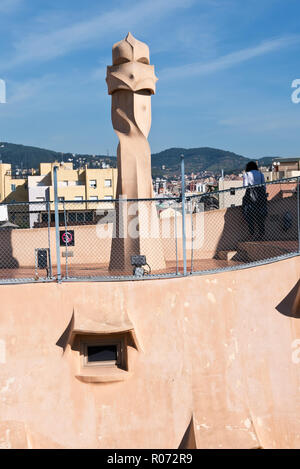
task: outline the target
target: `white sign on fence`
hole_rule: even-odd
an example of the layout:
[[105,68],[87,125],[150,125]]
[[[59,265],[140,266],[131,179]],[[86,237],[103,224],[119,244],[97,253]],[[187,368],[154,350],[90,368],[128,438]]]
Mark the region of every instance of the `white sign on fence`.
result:
[[0,205],[0,222],[4,221],[8,221],[8,214],[7,205]]

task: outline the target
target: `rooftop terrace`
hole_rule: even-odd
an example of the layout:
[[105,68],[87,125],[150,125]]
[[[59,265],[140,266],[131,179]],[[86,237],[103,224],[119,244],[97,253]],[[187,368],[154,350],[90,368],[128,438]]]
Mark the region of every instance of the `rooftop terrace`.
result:
[[[2,214],[7,213],[0,229],[0,283],[74,281],[98,281],[145,280],[151,278],[178,277],[184,275],[199,274],[238,269],[275,261],[287,257],[299,255],[299,223],[299,178],[291,178],[266,184],[267,200],[267,215],[264,221],[264,234],[259,233],[259,213],[253,214],[257,230],[252,236],[249,232],[249,226],[243,214],[243,200],[246,188],[237,188],[186,198],[184,207],[180,199],[158,199],[98,201],[65,201],[57,203],[58,223],[54,223],[53,202],[33,203],[18,203],[1,205]],[[143,248],[149,253],[143,275],[139,276],[133,274],[134,267],[119,256],[118,252],[114,250],[112,240],[118,236],[123,239],[130,238],[131,254],[143,254]],[[139,215],[145,222],[146,230],[140,231],[133,215],[124,233],[117,235],[116,212],[121,209]],[[156,213],[159,220],[159,230],[152,226],[148,213]],[[29,222],[34,215],[35,224]],[[149,236],[152,243],[149,251]],[[70,236],[70,242],[63,242]],[[159,242],[163,249],[158,249]]]

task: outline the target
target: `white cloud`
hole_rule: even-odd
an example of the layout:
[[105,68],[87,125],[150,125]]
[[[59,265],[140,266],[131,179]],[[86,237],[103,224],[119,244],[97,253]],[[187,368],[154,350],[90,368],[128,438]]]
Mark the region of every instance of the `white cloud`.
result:
[[146,0],[135,3],[133,6],[123,10],[112,10],[100,15],[84,21],[78,22],[45,34],[32,34],[24,38],[15,44],[15,55],[11,61],[4,65],[6,69],[26,62],[37,61],[47,61],[67,54],[73,51],[86,47],[113,32],[120,31],[125,34],[131,29],[138,26],[143,22],[150,23],[159,19],[168,14],[173,10],[181,8],[187,8],[193,4],[194,0],[150,0]]
[[217,71],[225,69],[244,62],[251,59],[291,46],[300,42],[300,35],[293,36],[289,36],[268,40],[267,40],[256,46],[240,50],[220,57],[212,61],[204,63],[199,63],[199,62],[165,69],[160,72],[160,79],[170,80],[184,78],[188,76],[199,76],[217,72]]
[[23,82],[15,83],[11,83],[12,93],[11,91],[11,96],[8,97],[8,104],[10,105],[17,104],[21,102],[29,101],[36,98],[39,95],[52,84],[55,83],[55,76],[48,74],[41,77],[28,80]]

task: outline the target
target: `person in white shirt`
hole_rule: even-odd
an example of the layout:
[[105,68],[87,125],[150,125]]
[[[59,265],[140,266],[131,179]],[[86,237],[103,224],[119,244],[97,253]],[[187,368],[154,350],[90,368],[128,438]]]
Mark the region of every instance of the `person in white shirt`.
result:
[[[243,186],[247,188],[243,201],[243,213],[249,229],[250,235],[254,237],[257,226],[258,230],[258,239],[263,239],[265,232],[265,221],[267,214],[267,197],[265,187],[265,179],[263,174],[258,169],[257,165],[253,160],[247,163],[243,177]],[[255,186],[257,187],[250,187]]]
[[254,169],[250,170],[249,167],[247,171],[248,164],[252,163],[257,167],[256,163],[252,162],[251,162],[247,164],[246,171],[243,176],[243,185],[244,187],[254,185],[265,184],[265,179],[263,173],[258,170],[259,169]]

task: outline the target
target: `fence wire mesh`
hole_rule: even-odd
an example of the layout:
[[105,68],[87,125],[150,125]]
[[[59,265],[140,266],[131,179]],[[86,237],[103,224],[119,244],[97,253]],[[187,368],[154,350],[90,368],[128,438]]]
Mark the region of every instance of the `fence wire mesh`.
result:
[[[184,207],[180,199],[172,198],[144,200],[58,201],[58,224],[55,223],[54,202],[35,202],[0,204],[0,283],[9,283],[23,281],[52,281],[61,277],[63,281],[85,280],[104,280],[166,277],[183,275],[185,258],[187,274],[231,269],[266,262],[287,256],[299,254],[300,208],[300,178],[292,178],[258,186],[252,186],[248,188],[238,187],[227,190],[186,197]],[[61,272],[58,272],[56,252],[59,252]],[[146,256],[139,258],[131,256]]]
[[[146,257],[146,262],[143,266],[145,276],[149,275],[168,274],[176,273],[176,246],[178,242],[175,225],[176,217],[174,200],[165,200],[163,204],[154,200],[121,200],[92,202],[88,201],[76,202],[64,202],[62,209],[62,214],[60,222],[60,236],[72,240],[61,246],[62,277],[66,278],[115,277],[123,277],[132,276],[136,266],[132,264],[132,256],[142,255]],[[161,213],[167,210],[172,216],[163,220]]]
[[49,203],[10,203],[9,205],[1,204],[0,241],[0,281],[17,281],[21,279],[30,281],[45,280],[49,280],[53,277],[51,253],[55,252],[54,237],[51,232],[53,229],[48,222],[48,213],[50,213],[50,207]]
[[[299,178],[293,178],[263,185],[251,186],[244,188],[233,188],[228,190],[191,198],[191,229],[193,241],[193,248],[190,254],[191,272],[195,272],[233,268],[242,265],[260,262],[299,252]],[[202,225],[197,218],[201,209],[203,218]]]

